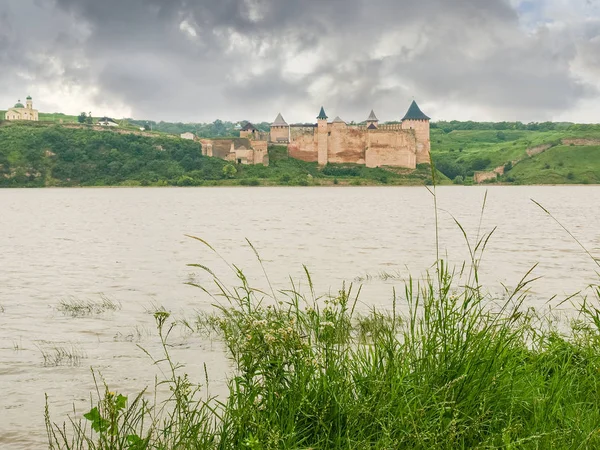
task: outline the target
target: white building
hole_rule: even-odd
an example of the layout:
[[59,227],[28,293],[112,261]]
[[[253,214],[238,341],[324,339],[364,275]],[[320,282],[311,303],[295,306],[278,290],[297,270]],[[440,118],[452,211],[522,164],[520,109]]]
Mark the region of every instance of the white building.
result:
[[179,136],[183,139],[191,140],[195,140],[195,136],[194,134],[190,132],[187,132],[182,134]]

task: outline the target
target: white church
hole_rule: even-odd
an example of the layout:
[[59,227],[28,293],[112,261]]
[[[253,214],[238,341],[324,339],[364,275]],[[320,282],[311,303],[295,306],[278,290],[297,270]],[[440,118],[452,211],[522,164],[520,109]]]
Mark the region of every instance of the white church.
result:
[[9,108],[5,114],[5,120],[16,120],[35,121],[39,121],[39,117],[38,110],[33,109],[33,104],[31,96],[26,97],[26,103],[25,107],[19,100],[12,108]]

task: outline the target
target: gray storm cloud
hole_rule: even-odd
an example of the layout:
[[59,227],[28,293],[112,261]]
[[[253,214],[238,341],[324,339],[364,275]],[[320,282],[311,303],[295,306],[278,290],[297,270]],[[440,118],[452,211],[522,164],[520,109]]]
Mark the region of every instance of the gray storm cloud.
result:
[[[586,73],[598,72],[599,18],[580,17],[585,26],[571,22],[556,27],[545,23],[534,29],[523,28],[518,10],[506,0],[412,0],[221,0],[217,1],[171,0],[62,0],[48,1],[22,0],[0,5],[0,65],[13,68],[12,72],[0,71],[0,100],[9,101],[31,86],[51,84],[74,86],[94,92],[91,102],[110,113],[112,104],[126,105],[134,117],[162,120],[203,121],[226,119],[270,120],[280,111],[293,121],[312,121],[322,103],[332,115],[339,115],[348,120],[362,120],[372,107],[383,120],[399,119],[413,97],[435,118],[487,120],[546,120],[575,108],[580,101],[598,95],[592,77],[584,78],[573,72],[574,61]],[[81,103],[80,111],[93,107]]]

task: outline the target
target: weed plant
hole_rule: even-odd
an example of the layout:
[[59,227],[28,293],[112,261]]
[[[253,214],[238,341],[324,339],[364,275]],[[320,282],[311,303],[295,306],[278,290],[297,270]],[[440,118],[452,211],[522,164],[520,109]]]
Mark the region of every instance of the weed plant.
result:
[[[83,419],[70,421],[70,428],[53,424],[47,410],[46,417],[50,448],[137,449],[458,449],[462,448],[549,449],[600,448],[600,311],[596,297],[573,305],[579,313],[568,327],[557,327],[551,318],[524,306],[529,284],[534,281],[531,270],[502,301],[492,301],[479,282],[478,267],[491,232],[468,243],[472,261],[455,272],[439,257],[433,272],[422,280],[408,279],[402,297],[395,293],[389,309],[357,313],[360,289],[346,285],[334,296],[318,297],[307,270],[308,289],[302,292],[293,282],[288,290],[266,292],[252,288],[242,271],[232,265],[240,284],[231,288],[205,266],[193,265],[209,274],[213,286],[194,284],[214,297],[216,312],[179,325],[164,310],[154,313],[165,356],[154,363],[167,365],[164,381],[173,393],[167,401],[151,405],[143,391],[131,402],[106,388]],[[224,342],[232,365],[228,397],[221,402],[202,394],[202,387],[189,381],[169,356],[168,335],[178,325],[206,335],[215,335]]]

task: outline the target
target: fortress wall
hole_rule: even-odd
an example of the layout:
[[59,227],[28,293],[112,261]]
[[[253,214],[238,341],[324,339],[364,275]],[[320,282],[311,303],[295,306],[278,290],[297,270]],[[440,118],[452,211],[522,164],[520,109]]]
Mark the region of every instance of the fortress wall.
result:
[[288,153],[290,157],[308,162],[318,162],[318,157],[317,134],[317,129],[312,127],[291,127],[292,136],[292,140],[288,147]]
[[298,138],[302,137],[306,135],[313,136],[315,133],[317,129],[316,127],[306,126],[292,126],[290,128],[291,140],[293,141]]
[[235,162],[240,162],[245,165],[249,165],[254,163],[254,151],[250,149],[236,149],[234,155]]
[[231,149],[231,145],[233,142],[233,140],[224,140],[218,139],[220,140],[210,140],[202,141],[203,148],[206,145],[212,145],[212,155],[207,155],[223,159],[227,159]]
[[381,131],[371,131],[368,135],[368,147],[365,153],[365,160],[366,166],[371,168],[385,166],[391,166],[404,167],[412,169],[416,168],[416,139],[414,133],[400,133],[396,131]]
[[367,129],[361,130],[353,128],[348,128],[342,124],[333,124],[328,141],[328,162],[333,163],[344,163],[365,164],[365,151],[367,144]]

